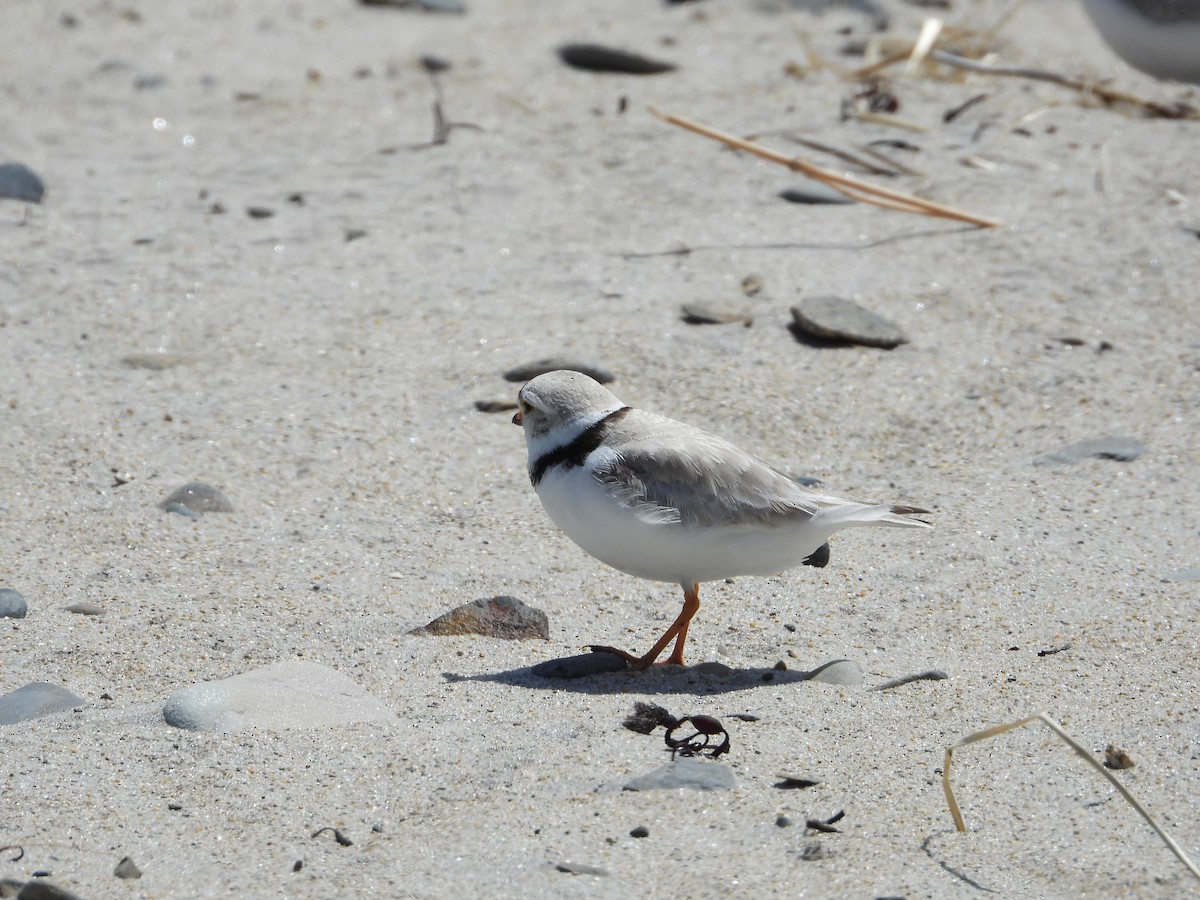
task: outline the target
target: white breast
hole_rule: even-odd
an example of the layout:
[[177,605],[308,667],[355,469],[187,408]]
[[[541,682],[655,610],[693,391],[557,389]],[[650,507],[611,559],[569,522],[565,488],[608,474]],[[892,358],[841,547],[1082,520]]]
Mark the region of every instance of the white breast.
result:
[[593,478],[588,465],[566,469],[556,467],[546,473],[536,490],[551,520],[585,551],[614,568],[645,579],[686,584],[714,581],[736,576],[775,574],[798,565],[829,538],[834,529],[810,522],[780,527],[694,527],[656,522],[626,506]]

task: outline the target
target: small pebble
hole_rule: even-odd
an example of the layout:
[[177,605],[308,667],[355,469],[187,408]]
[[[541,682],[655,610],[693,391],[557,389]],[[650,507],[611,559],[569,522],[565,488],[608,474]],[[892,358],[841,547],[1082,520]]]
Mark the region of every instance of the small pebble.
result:
[[1105,749],[1105,755],[1104,764],[1107,768],[1115,770],[1121,770],[1134,768],[1136,764],[1127,751],[1110,743]]
[[1082,441],[1067,445],[1055,451],[1042,454],[1033,460],[1033,464],[1037,466],[1056,464],[1076,464],[1087,458],[1099,458],[1120,461],[1132,461],[1139,457],[1146,449],[1144,443],[1133,437],[1102,437]]
[[125,856],[119,862],[114,870],[114,875],[119,878],[126,879],[140,879],[142,876],[142,872],[129,856]]
[[602,384],[612,382],[615,376],[607,370],[587,362],[565,357],[551,357],[513,367],[502,375],[508,382],[523,383],[543,373],[560,370],[575,371],[587,375]]
[[775,821],[776,827],[784,828],[788,827],[792,824],[792,820],[787,815],[778,815]]
[[431,75],[438,74],[450,70],[452,66],[451,62],[444,58],[429,54],[419,57],[419,62],[424,71]]
[[853,204],[856,200],[815,179],[804,179],[803,182],[792,188],[786,189],[779,193],[779,197],[791,203],[812,205],[835,204]]
[[764,282],[762,277],[756,274],[751,274],[744,277],[740,285],[743,294],[747,296],[752,296],[761,292],[764,286]]
[[589,875],[601,877],[608,876],[608,871],[602,868],[585,864],[563,862],[553,864],[555,869],[560,872],[573,875]]
[[476,600],[460,606],[425,625],[412,630],[410,634],[424,634],[438,636],[456,636],[468,634],[477,634],[509,640],[549,639],[548,617],[543,611],[530,607],[519,599],[507,596],[499,596],[491,598]]
[[266,219],[274,216],[275,212],[271,208],[253,206],[247,208],[246,212],[249,217],[253,219]]
[[81,602],[64,607],[65,611],[75,614],[87,616],[100,616],[106,614],[106,609],[100,606],[93,604]]
[[809,336],[823,340],[841,342],[890,349],[905,343],[909,340],[899,328],[888,320],[852,301],[834,296],[809,297],[791,308],[794,321],[794,328]]
[[828,684],[850,686],[861,686],[865,680],[865,674],[861,666],[855,661],[842,659],[832,661],[820,666],[808,673],[807,680]]
[[131,368],[140,368],[158,371],[167,369],[184,364],[190,361],[188,357],[167,353],[142,353],[128,355],[121,358],[121,363]]
[[24,618],[27,613],[27,604],[24,598],[17,590],[10,588],[0,588],[0,618]]
[[649,828],[643,825],[640,825],[633,828],[630,832],[630,836],[636,838],[645,838],[649,836]]
[[774,784],[775,788],[788,790],[795,789],[803,789],[815,786],[820,783],[818,780],[801,776],[794,776],[783,774],[779,776],[780,780]]
[[233,512],[232,504],[220,490],[207,484],[199,482],[192,482],[182,486],[174,491],[159,504],[165,510],[175,503],[195,513],[214,512]]
[[741,312],[714,309],[701,304],[690,303],[681,305],[683,320],[689,324],[728,324],[739,323],[746,327],[751,327],[754,320],[752,315]]
[[4,198],[33,203],[40,203],[44,195],[44,185],[39,176],[26,166],[19,163],[0,164],[0,198]]
[[657,74],[671,71],[676,68],[675,64],[649,58],[625,51],[589,43],[571,43],[558,47],[558,53],[561,59],[571,67],[588,71],[638,75]]

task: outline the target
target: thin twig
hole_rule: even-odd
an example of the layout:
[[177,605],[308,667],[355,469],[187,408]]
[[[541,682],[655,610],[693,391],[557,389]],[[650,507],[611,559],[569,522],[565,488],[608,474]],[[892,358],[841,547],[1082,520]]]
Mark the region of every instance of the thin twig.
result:
[[918,197],[879,186],[825,169],[798,157],[790,157],[755,143],[728,134],[679,116],[662,114],[651,108],[651,114],[669,123],[784,166],[821,182],[854,199],[895,210],[946,218],[962,221],[982,227],[994,227],[1000,225],[999,221],[979,216]]
[[1160,117],[1179,119],[1200,119],[1200,112],[1185,104],[1164,104],[1143,98],[1097,83],[1074,79],[1051,71],[1025,68],[996,66],[972,60],[943,50],[930,50],[929,57],[940,63],[978,73],[998,76],[1023,78],[1051,83],[1083,93],[1092,94],[1107,103],[1129,103],[1143,108]]
[[1053,731],[1090,765],[1103,775],[1155,831],[1173,853],[1196,878],[1200,880],[1200,870],[1167,832],[1151,817],[1149,813],[1113,773],[1109,771],[1082,745],[1073,738],[1044,711],[1016,722],[996,726],[971,734],[946,748],[942,775],[944,791],[950,811],[958,832],[967,830],[950,784],[950,770],[953,750],[983,740],[991,738],[1039,720]]

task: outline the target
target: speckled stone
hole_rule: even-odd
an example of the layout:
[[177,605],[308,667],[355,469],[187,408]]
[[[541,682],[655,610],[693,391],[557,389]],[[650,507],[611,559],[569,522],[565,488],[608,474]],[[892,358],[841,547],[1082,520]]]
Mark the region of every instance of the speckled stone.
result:
[[548,617],[544,612],[527,605],[517,598],[506,596],[498,596],[493,598],[479,599],[462,605],[436,618],[426,625],[414,629],[409,633],[439,636],[455,636],[473,634],[510,640],[549,639]]

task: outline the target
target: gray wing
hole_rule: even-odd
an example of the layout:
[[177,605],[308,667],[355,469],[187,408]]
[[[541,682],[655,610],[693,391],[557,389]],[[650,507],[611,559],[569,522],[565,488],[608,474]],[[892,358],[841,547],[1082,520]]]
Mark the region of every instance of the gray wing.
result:
[[644,520],[658,524],[767,526],[791,519],[809,519],[832,499],[806,489],[761,460],[710,434],[672,422],[675,440],[669,443],[646,438],[625,443],[618,454],[600,467],[595,475],[624,505],[637,511]]

